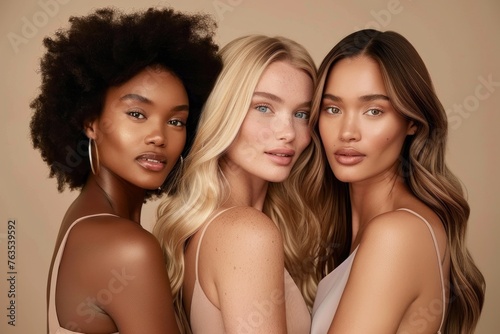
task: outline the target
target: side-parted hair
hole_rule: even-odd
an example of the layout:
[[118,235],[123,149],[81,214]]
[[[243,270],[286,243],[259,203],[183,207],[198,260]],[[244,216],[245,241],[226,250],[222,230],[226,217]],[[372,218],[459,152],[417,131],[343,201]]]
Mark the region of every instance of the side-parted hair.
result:
[[[229,186],[220,168],[221,160],[236,137],[250,107],[253,94],[264,70],[273,62],[284,61],[308,74],[315,85],[316,81],[316,67],[308,52],[300,45],[286,38],[252,35],[239,38],[226,45],[221,51],[223,62],[223,69],[203,110],[196,136],[190,153],[185,162],[177,193],[164,199],[159,206],[157,222],[153,231],[163,247],[167,260],[167,266],[175,302],[177,315],[185,331],[189,333],[189,327],[182,304],[182,284],[184,276],[184,252],[186,243],[200,228],[217,208],[221,206],[230,194]],[[311,307],[319,278],[315,269],[320,225],[313,206],[317,202],[313,195],[318,194],[321,181],[317,176],[322,172],[320,144],[319,137],[313,132],[315,125],[310,122],[311,142],[298,159],[294,166],[288,179],[281,183],[270,183],[263,210],[276,224],[283,234],[285,253],[285,266],[300,288],[307,302]]]
[[[378,63],[387,92],[393,106],[402,116],[417,125],[416,135],[407,136],[400,157],[399,172],[413,194],[436,212],[445,227],[451,256],[451,275],[449,303],[443,333],[473,333],[479,319],[484,300],[485,282],[483,276],[474,263],[467,249],[465,237],[470,210],[459,181],[446,166],[445,157],[448,124],[445,111],[436,94],[429,74],[423,61],[413,46],[401,35],[391,31],[383,32],[367,29],[350,34],[339,42],[326,56],[319,68],[318,85],[314,95],[313,109],[320,109],[325,83],[332,67],[341,59],[363,56],[369,57]],[[325,177],[323,186],[325,219],[322,220],[322,246],[320,257],[319,275],[323,276],[337,266],[348,256],[351,243],[350,203],[348,185],[337,180],[326,163],[324,169]]]
[[[186,143],[183,153],[187,153],[192,142],[201,110],[222,67],[222,62],[218,54],[218,47],[213,40],[216,24],[210,16],[201,14],[189,15],[166,8],[153,8],[126,14],[114,8],[100,8],[85,16],[71,17],[69,28],[58,30],[54,35],[43,40],[46,51],[41,60],[40,69],[42,82],[39,95],[29,105],[34,111],[30,124],[31,136],[34,148],[39,149],[42,157],[50,169],[49,177],[56,177],[59,192],[67,186],[71,189],[82,189],[90,173],[89,157],[87,151],[88,140],[84,131],[84,123],[91,121],[102,114],[106,94],[109,88],[123,84],[143,70],[153,71],[164,70],[171,72],[181,80],[189,98],[189,115],[186,126]],[[175,177],[179,162],[165,182],[163,189],[168,189]],[[147,190],[147,198],[159,192]]]

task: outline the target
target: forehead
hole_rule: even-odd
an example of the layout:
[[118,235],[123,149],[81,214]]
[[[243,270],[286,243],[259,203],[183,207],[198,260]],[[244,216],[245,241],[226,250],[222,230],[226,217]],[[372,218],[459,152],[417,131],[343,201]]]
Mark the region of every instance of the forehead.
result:
[[257,84],[255,91],[264,91],[279,96],[295,97],[304,100],[311,100],[313,85],[312,79],[305,71],[294,66],[290,63],[286,61],[277,61],[272,63],[264,70]]
[[165,87],[172,86],[178,87],[183,85],[182,81],[172,72],[168,70],[162,68],[152,67],[147,67],[138,73],[130,79],[118,87],[125,90],[135,90],[139,92],[144,92],[151,91],[157,89],[165,89]]
[[386,94],[385,86],[380,68],[377,62],[371,58],[363,56],[351,58],[345,58],[339,61],[330,69],[325,88],[325,92],[331,93],[338,96],[347,95],[359,95],[357,96],[372,94]]
[[182,81],[173,73],[167,70],[150,67],[144,69],[122,84],[108,88],[106,95],[106,100],[120,100],[125,96],[129,94],[136,94],[154,102],[158,101],[159,102],[171,101],[174,103],[182,103],[187,104],[188,97]]

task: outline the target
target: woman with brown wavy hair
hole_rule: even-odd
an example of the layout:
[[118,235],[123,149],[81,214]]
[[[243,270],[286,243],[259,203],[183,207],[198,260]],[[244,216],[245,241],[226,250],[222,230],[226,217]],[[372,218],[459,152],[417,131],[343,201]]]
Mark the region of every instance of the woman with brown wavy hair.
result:
[[324,222],[323,245],[335,245],[336,249],[323,248],[320,269],[325,276],[319,285],[313,311],[312,333],[473,333],[479,318],[484,298],[484,278],[471,258],[465,244],[465,235],[469,213],[469,208],[458,180],[448,169],[444,161],[447,133],[446,113],[436,95],[425,65],[415,49],[404,37],[397,33],[362,30],[347,36],[334,47],[322,62],[319,71],[319,83],[314,97],[315,108],[320,108],[318,128],[329,165],[326,169],[324,188],[330,211]]

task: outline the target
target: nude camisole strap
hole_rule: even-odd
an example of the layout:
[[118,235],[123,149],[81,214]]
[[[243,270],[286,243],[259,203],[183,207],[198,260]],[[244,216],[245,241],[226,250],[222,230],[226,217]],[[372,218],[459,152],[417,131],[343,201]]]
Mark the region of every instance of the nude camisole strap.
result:
[[445,310],[446,298],[444,280],[443,272],[440,253],[436,237],[433,230],[431,226],[428,222],[427,220],[417,213],[409,209],[405,208],[400,208],[402,209],[398,209],[398,211],[406,211],[413,214],[421,219],[427,226],[428,227],[432,237],[436,251],[438,260],[438,264],[441,282],[442,290],[442,308],[443,310],[442,317],[439,329],[437,333],[437,334],[441,334],[441,329],[443,325],[445,316]]
[[222,210],[212,217],[205,225],[202,230],[200,238],[199,238],[196,252],[195,261],[195,280],[199,282],[198,275],[198,261],[201,244],[205,233],[209,225],[219,216],[223,213],[235,207],[231,207],[223,210]]
[[49,318],[49,327],[50,331],[54,331],[55,329],[60,327],[59,321],[56,310],[56,302],[55,298],[56,292],[56,287],[58,274],[60,262],[64,251],[66,242],[69,234],[72,228],[79,222],[85,219],[94,217],[99,216],[110,216],[119,217],[115,215],[107,213],[101,213],[81,217],[76,220],[71,224],[63,238],[57,251],[56,258],[55,256],[51,277],[50,289],[49,302],[49,308],[48,312]]

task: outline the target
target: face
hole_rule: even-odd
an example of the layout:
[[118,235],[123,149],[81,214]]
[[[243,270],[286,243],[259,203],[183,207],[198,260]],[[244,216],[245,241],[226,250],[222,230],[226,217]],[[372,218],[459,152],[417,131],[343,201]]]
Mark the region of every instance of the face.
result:
[[310,142],[310,131],[308,126],[313,88],[312,79],[302,70],[296,68],[287,62],[279,61],[270,64],[262,75],[253,94],[251,104],[237,137],[229,148],[226,157],[231,166],[237,166],[241,172],[249,177],[272,182],[282,182],[287,178],[294,164],[300,155]]
[[339,180],[352,183],[388,177],[392,178],[396,173],[400,155],[404,141],[407,135],[415,133],[415,127],[395,110],[388,96],[378,64],[370,58],[363,56],[353,58],[348,58],[341,60],[331,69],[325,85],[319,121],[319,129],[322,142],[332,171]]
[[122,85],[109,88],[106,96],[102,114],[88,126],[86,130],[87,136],[94,139],[98,149],[100,161],[100,172],[105,170],[119,178],[142,189],[155,189],[161,186],[182,152],[186,137],[186,130],[185,126],[188,115],[188,97],[182,82],[173,73],[163,70],[151,68],[147,68]]

